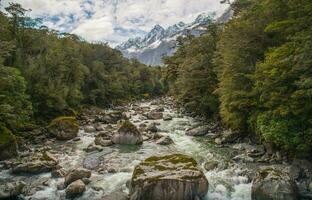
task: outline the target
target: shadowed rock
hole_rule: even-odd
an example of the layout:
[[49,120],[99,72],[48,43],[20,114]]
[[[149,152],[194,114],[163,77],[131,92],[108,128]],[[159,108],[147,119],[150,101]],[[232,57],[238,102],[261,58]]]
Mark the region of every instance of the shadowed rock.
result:
[[252,199],[255,200],[294,200],[298,199],[298,195],[296,183],[290,178],[288,174],[279,170],[274,169],[270,168],[266,168],[268,169],[260,170],[257,175],[254,179],[252,185]]

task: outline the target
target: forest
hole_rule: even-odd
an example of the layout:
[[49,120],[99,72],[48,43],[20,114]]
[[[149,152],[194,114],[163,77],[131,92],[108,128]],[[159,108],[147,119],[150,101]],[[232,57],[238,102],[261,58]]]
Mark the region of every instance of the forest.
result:
[[165,81],[169,86],[169,94],[173,96],[177,102],[186,108],[190,113],[203,116],[212,121],[221,120],[224,125],[242,135],[256,136],[261,140],[272,144],[295,155],[311,155],[312,151],[312,42],[312,5],[310,0],[291,0],[287,1],[279,0],[236,0],[231,6],[234,11],[233,19],[224,24],[211,24],[207,29],[206,33],[200,37],[192,37],[180,38],[178,51],[171,57],[166,57],[165,62],[167,66],[164,76]]
[[160,95],[163,91],[163,86],[161,82],[161,68],[152,68],[139,63],[138,61],[125,59],[120,52],[111,48],[106,43],[89,43],[75,35],[64,33],[49,29],[41,24],[41,19],[33,19],[26,16],[28,10],[22,8],[20,4],[10,3],[10,6],[5,8],[6,13],[0,12],[0,123],[1,130],[8,130],[16,134],[25,130],[30,129],[39,124],[44,124],[55,117],[74,113],[80,106],[85,105],[104,107],[108,107],[132,100]]

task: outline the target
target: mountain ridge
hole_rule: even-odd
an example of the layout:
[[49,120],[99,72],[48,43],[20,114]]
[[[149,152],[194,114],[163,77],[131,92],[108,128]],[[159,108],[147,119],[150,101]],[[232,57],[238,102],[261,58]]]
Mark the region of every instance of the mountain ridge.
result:
[[[195,18],[193,22],[189,23],[179,22],[165,29],[160,25],[156,25],[143,37],[130,38],[129,40],[117,46],[116,49],[122,52],[125,57],[130,59],[135,58],[141,62],[147,65],[156,66],[163,66],[162,57],[167,56],[173,55],[176,49],[176,38],[179,36],[183,36],[189,34],[197,36],[201,35],[205,31],[205,26],[218,20],[219,18],[215,20],[212,13],[202,13]],[[221,16],[229,17],[225,13]]]

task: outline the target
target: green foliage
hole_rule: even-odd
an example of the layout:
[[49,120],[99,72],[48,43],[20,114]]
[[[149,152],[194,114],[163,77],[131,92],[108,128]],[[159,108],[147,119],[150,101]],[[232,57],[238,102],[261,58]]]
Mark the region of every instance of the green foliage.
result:
[[219,101],[214,92],[217,86],[217,77],[215,71],[215,66],[213,63],[213,57],[216,46],[219,28],[214,25],[210,25],[206,34],[200,37],[196,38],[190,36],[180,41],[181,45],[174,56],[165,58],[165,63],[167,67],[165,79],[170,84],[170,92],[178,102],[185,106],[188,110],[196,114],[212,118],[216,116],[218,112]]
[[286,17],[271,23],[266,27],[265,32],[272,33],[280,35],[282,43],[271,49],[267,53],[264,60],[258,63],[254,77],[255,83],[254,89],[258,96],[258,108],[261,112],[258,117],[257,124],[258,131],[262,134],[264,138],[279,146],[297,153],[308,153],[312,151],[312,94],[312,59],[310,55],[312,54],[312,45],[311,41],[312,37],[312,17],[308,15],[312,10],[311,2],[307,1],[302,1],[295,0],[287,2],[287,8]]
[[0,144],[1,146],[9,144],[14,143],[16,142],[16,138],[9,129],[8,129],[2,125],[0,123]]
[[80,107],[82,103],[98,106],[106,107],[116,103],[125,101],[145,95],[152,96],[162,94],[161,72],[160,68],[150,68],[136,61],[130,61],[124,58],[120,52],[111,48],[106,44],[90,44],[71,34],[61,33],[41,26],[41,19],[32,19],[26,16],[27,10],[15,3],[11,3],[5,9],[6,13],[0,11],[0,118],[0,123],[15,133],[26,125],[34,119],[43,124],[54,117],[70,114],[75,115],[74,109]]
[[21,75],[18,69],[10,67],[5,67],[0,65],[0,122],[4,124],[4,125],[12,130],[16,131],[21,128],[29,121],[32,114],[32,107],[27,94],[26,93],[26,81]]
[[232,5],[235,17],[218,30],[213,38],[210,30],[204,35],[197,38],[188,37],[183,40],[179,39],[179,50],[171,57],[164,60],[168,67],[164,75],[165,83],[169,84],[169,89],[172,95],[185,106],[199,114],[206,113],[206,117],[211,113],[218,113],[214,108],[218,108],[219,101],[219,113],[223,121],[229,128],[245,133],[258,134],[265,140],[285,150],[301,155],[311,154],[312,150],[311,136],[312,124],[312,21],[311,13],[312,9],[311,0],[236,0]]

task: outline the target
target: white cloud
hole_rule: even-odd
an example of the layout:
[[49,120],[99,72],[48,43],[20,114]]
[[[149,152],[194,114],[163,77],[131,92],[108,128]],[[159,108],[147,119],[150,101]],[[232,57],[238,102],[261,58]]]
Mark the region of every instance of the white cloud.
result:
[[108,17],[101,17],[103,18],[85,20],[74,29],[71,33],[79,35],[86,39],[90,41],[98,41],[107,39],[109,38],[105,38],[105,36],[110,35],[114,33],[113,28],[112,20]]
[[[108,41],[111,43],[116,43],[124,41],[129,37],[140,36],[144,31],[148,31],[157,24],[167,27],[180,21],[189,22],[195,19],[198,14],[205,12],[216,12],[219,14],[225,10],[226,5],[221,5],[218,0],[141,0],[14,0],[12,1],[20,3],[23,7],[32,9],[31,16],[36,17],[40,17],[44,19],[44,24],[51,28],[63,31],[77,34],[90,41]],[[114,32],[115,28],[120,28],[128,30],[123,34],[119,32]],[[11,0],[2,0],[2,3],[5,7]]]

